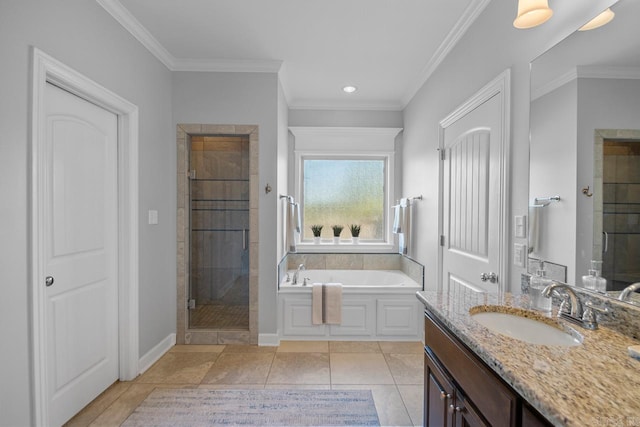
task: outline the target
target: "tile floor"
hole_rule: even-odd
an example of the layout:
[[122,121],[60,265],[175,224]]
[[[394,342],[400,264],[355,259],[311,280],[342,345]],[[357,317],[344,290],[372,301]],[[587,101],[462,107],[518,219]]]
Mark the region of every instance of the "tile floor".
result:
[[179,388],[270,388],[353,389],[371,389],[381,424],[385,426],[422,426],[423,366],[423,345],[419,342],[282,341],[280,347],[263,347],[243,345],[205,345],[175,346],[141,376],[130,382],[117,382],[92,402],[65,425],[70,426],[119,426],[153,389],[158,387]]

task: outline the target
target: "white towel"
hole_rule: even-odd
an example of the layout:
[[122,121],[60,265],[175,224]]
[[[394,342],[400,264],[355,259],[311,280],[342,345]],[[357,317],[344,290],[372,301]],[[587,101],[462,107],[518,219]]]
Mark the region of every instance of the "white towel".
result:
[[399,204],[394,206],[393,205],[394,215],[394,219],[392,231],[394,234],[398,234],[402,232],[401,224],[402,222],[402,209],[400,205]]
[[342,284],[338,283],[314,283],[312,286],[312,324],[316,325],[327,324],[340,324],[342,312]]
[[531,205],[529,208],[529,245],[528,252],[533,253],[539,250],[540,227],[539,226],[541,211],[542,207]]
[[289,199],[285,199],[286,219],[285,231],[286,235],[286,247],[289,252],[296,252],[296,247],[297,237],[296,233],[300,233],[300,222],[299,205],[298,203],[290,202]]
[[401,199],[399,204],[401,212],[401,233],[399,233],[399,253],[406,255],[410,254],[409,253],[410,242],[411,232],[411,211],[412,207],[411,200],[406,198]]

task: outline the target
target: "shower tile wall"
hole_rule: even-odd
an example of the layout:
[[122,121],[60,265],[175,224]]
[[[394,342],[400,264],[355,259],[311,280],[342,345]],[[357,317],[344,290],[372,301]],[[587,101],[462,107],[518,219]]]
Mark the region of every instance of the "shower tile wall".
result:
[[608,234],[608,249],[603,255],[603,268],[602,275],[608,279],[611,284],[608,289],[615,290],[623,289],[627,284],[640,279],[640,266],[637,261],[640,257],[640,142],[626,142],[604,141],[603,213],[603,230]]
[[[195,178],[191,181],[191,298],[196,300],[196,305],[219,304],[248,307],[242,311],[248,313],[249,237],[249,142],[247,137],[192,137],[191,146],[190,169],[195,171]],[[192,323],[191,327],[213,327],[222,325],[196,325]],[[225,308],[218,308],[217,312],[224,312]],[[248,324],[248,318],[241,323]]]

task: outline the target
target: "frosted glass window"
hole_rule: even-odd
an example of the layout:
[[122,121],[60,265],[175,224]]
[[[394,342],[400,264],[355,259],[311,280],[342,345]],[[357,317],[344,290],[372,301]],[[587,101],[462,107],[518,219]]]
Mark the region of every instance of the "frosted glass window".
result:
[[385,238],[385,198],[386,158],[364,159],[348,159],[306,158],[302,157],[302,195],[303,239],[313,239],[311,225],[323,225],[321,237],[328,240],[333,237],[332,225],[340,225],[344,227],[340,237],[347,239],[351,237],[349,224],[361,225],[360,240],[383,241]]

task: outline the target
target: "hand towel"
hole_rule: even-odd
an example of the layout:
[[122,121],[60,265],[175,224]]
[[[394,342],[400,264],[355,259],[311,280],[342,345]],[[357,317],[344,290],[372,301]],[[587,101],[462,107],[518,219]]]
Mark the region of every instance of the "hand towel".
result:
[[342,283],[314,283],[312,286],[312,325],[331,324],[340,324],[342,313]]
[[299,208],[299,204],[289,201],[289,199],[285,199],[286,224],[284,232],[286,233],[286,247],[289,252],[296,252],[296,232],[300,233],[299,219],[300,221]]
[[529,245],[528,252],[532,253],[536,252],[539,248],[539,236],[540,238],[539,232],[540,228],[539,227],[540,216],[542,208],[532,204],[529,208]]
[[406,255],[410,254],[409,253],[409,249],[411,233],[411,211],[412,207],[411,200],[406,198],[402,198],[399,205],[401,210],[401,231],[398,242],[399,244],[399,253]]
[[323,321],[327,324],[341,324],[342,308],[342,283],[328,283],[323,285]]
[[393,205],[394,214],[394,218],[392,231],[394,234],[398,234],[402,232],[401,224],[402,222],[402,209],[400,205],[399,204],[394,206]]

